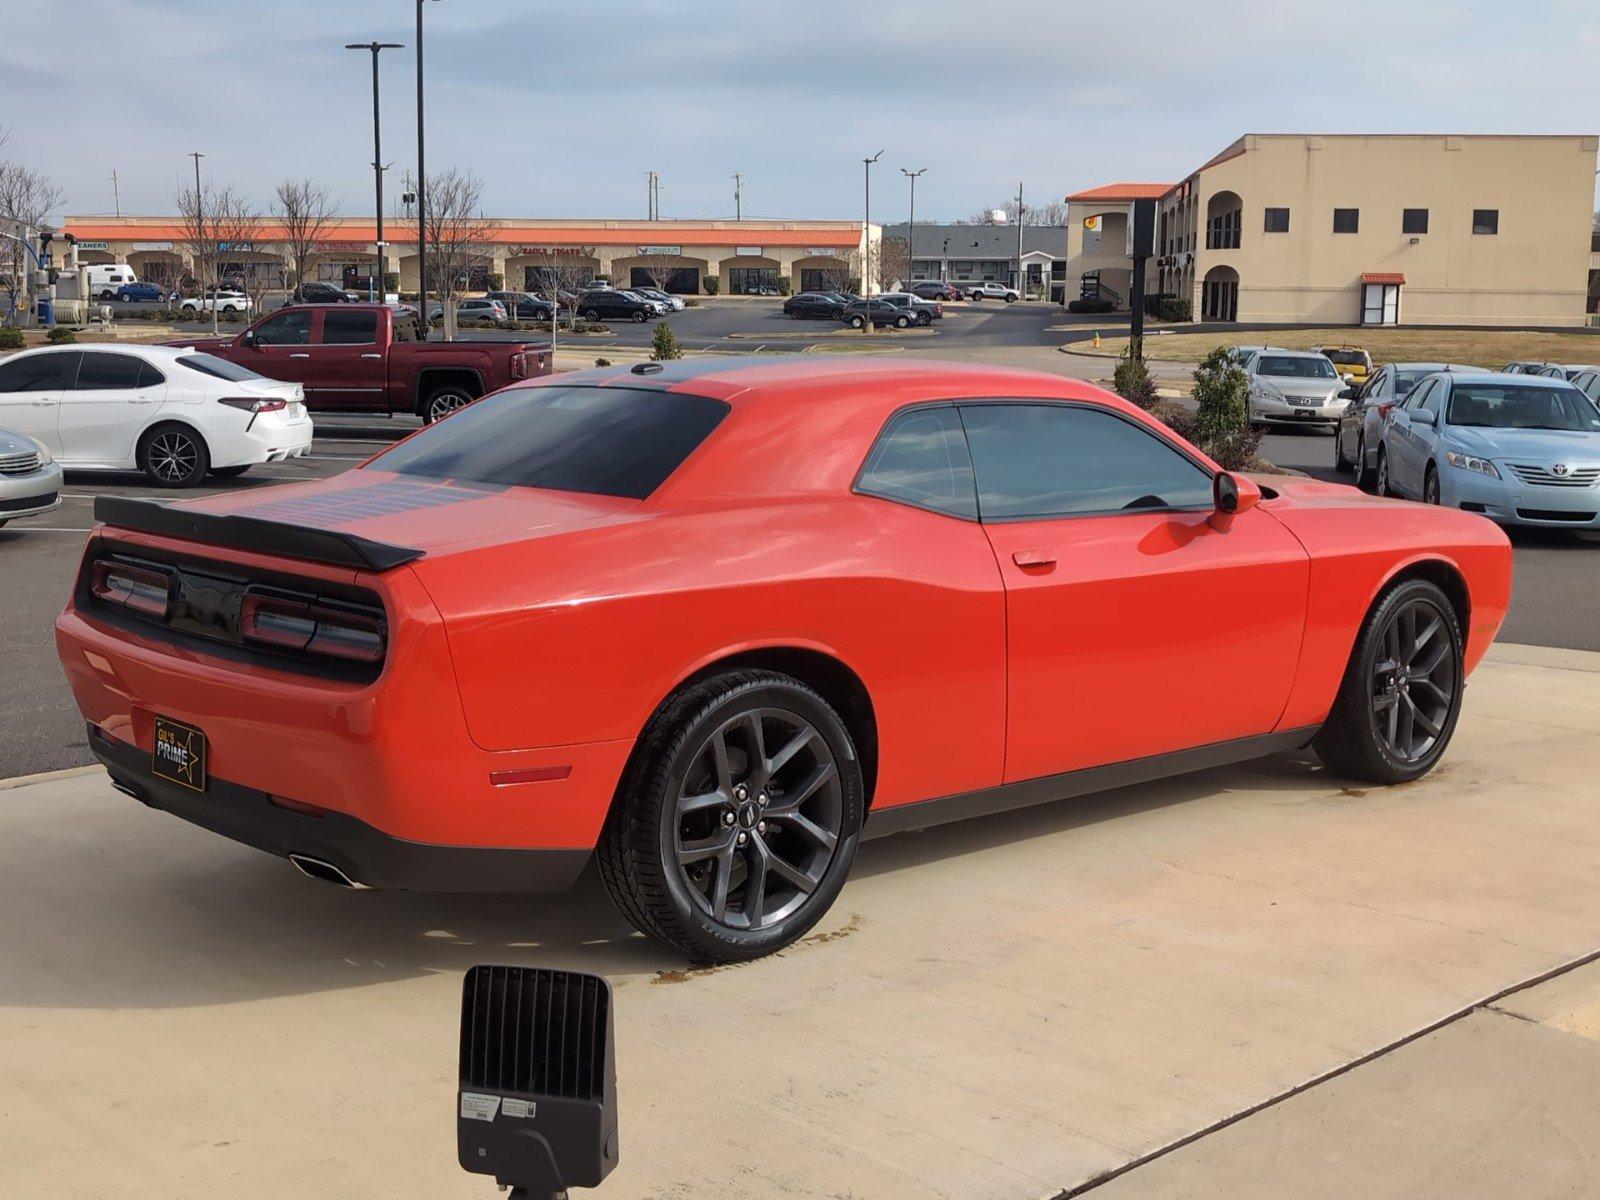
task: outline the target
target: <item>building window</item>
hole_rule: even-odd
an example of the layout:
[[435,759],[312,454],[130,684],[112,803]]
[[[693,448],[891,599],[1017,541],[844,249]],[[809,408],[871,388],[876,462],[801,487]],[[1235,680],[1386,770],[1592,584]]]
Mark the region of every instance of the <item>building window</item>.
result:
[[1402,233],[1410,235],[1428,234],[1429,220],[1429,210],[1424,208],[1408,208],[1403,210],[1402,217]]
[[1499,213],[1497,209],[1474,209],[1473,214],[1473,234],[1496,235],[1498,231],[1498,223]]
[[1290,228],[1290,209],[1286,207],[1266,207],[1265,212],[1264,231],[1270,233],[1288,233]]
[[1353,208],[1334,208],[1333,213],[1333,232],[1353,234],[1358,233],[1359,219],[1359,209]]
[[1242,227],[1242,210],[1235,210],[1208,218],[1206,245],[1208,249],[1236,249],[1240,247]]

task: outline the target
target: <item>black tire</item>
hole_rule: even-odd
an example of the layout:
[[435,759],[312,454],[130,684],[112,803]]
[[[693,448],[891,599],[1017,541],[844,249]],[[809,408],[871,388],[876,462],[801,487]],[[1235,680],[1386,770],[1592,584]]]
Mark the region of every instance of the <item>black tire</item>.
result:
[[865,325],[865,320],[861,317],[857,316],[851,318],[849,322],[851,328],[859,330],[864,329]]
[[[1413,579],[1396,582],[1381,595],[1364,620],[1334,704],[1312,746],[1331,770],[1366,782],[1392,784],[1419,778],[1433,768],[1448,746],[1458,720],[1464,688],[1463,639],[1458,614],[1442,589],[1427,580]],[[1395,737],[1405,742],[1422,728],[1418,745],[1397,749]],[[1408,658],[1406,621],[1412,622]],[[1385,672],[1386,663],[1396,663],[1396,671]]]
[[209,471],[210,457],[204,438],[190,426],[175,422],[156,425],[142,436],[136,452],[137,465],[151,481],[159,486],[173,488],[191,487],[203,481]]
[[1380,444],[1377,454],[1377,465],[1375,470],[1374,493],[1383,497],[1393,497],[1395,493],[1390,485],[1388,461],[1386,447]]
[[632,319],[634,323],[644,323],[648,317],[647,313],[640,311],[632,314]]
[[253,464],[244,464],[225,467],[213,467],[210,472],[211,476],[218,479],[230,479],[237,478],[248,472]]
[[436,388],[427,395],[419,406],[419,413],[425,424],[432,424],[473,402],[478,397],[462,384],[448,384]]
[[[864,788],[858,755],[845,725],[825,699],[798,680],[770,671],[748,670],[721,674],[682,690],[665,703],[640,737],[595,852],[599,875],[620,911],[641,931],[680,950],[697,964],[742,961],[771,953],[800,939],[832,906],[850,869],[863,822]],[[780,751],[767,745],[759,757],[769,763],[795,742],[805,741],[771,776],[753,767],[752,716]],[[805,893],[774,869],[762,873],[763,888],[752,899],[750,863],[779,860],[811,883]],[[785,806],[784,790],[820,778],[790,812],[773,815]],[[790,861],[789,852],[811,856],[805,871]],[[715,745],[720,743],[725,771],[715,771]],[[756,807],[771,787],[771,807]],[[697,847],[702,857],[679,865]],[[685,792],[702,802],[688,809]],[[801,833],[805,826],[833,840]],[[775,907],[767,920],[766,900]],[[753,903],[755,919],[744,912]]]
[[920,313],[918,316],[918,322],[919,326],[926,327],[931,326],[933,318],[929,313]]
[[904,329],[908,327],[911,319],[904,315],[895,318],[894,324],[897,329]]
[[1423,504],[1440,505],[1442,501],[1441,494],[1441,485],[1437,469],[1431,462],[1426,471],[1423,490]]
[[1352,467],[1351,461],[1345,457],[1343,449],[1342,430],[1341,426],[1336,425],[1334,429],[1334,470],[1341,473],[1350,471]]
[[1009,304],[1017,301],[1020,297],[1013,295],[1008,295],[1004,297],[1005,303]]
[[1370,491],[1374,488],[1375,471],[1367,466],[1367,460],[1363,430],[1358,436],[1357,450],[1355,464],[1356,486],[1364,491]]
[[583,319],[590,322],[598,322],[600,318],[597,310],[590,309],[583,315]]

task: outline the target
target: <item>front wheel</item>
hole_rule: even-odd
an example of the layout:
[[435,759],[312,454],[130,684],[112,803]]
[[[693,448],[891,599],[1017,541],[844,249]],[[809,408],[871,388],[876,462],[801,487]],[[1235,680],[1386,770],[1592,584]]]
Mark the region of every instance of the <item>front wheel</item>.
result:
[[1343,473],[1351,469],[1351,461],[1345,457],[1342,427],[1336,426],[1334,430],[1334,459],[1333,466],[1335,471]]
[[593,323],[598,322],[600,318],[598,311],[592,309],[582,314],[584,320]]
[[1438,505],[1442,503],[1440,478],[1437,469],[1430,465],[1425,478],[1423,493],[1423,502],[1427,504]]
[[902,315],[896,318],[894,322],[895,327],[899,329],[903,329],[907,328],[910,322],[908,317]]
[[1015,295],[1008,295],[1004,297],[1006,304],[1014,303],[1020,298]]
[[717,676],[686,689],[664,705],[640,739],[597,847],[597,869],[616,905],[635,927],[704,963],[742,961],[777,951],[799,939],[826,913],[842,888],[857,846],[863,819],[864,787],[857,750],[839,715],[818,693],[792,677],[765,671],[738,671]]
[[633,323],[644,323],[647,318],[647,314],[643,312],[635,312],[632,317]]
[[1394,585],[1378,600],[1364,621],[1333,708],[1313,744],[1320,758],[1335,771],[1367,782],[1391,784],[1419,778],[1433,768],[1450,742],[1459,716],[1465,675],[1460,623],[1452,603],[1438,585],[1414,578]]
[[209,469],[210,460],[208,448],[203,438],[189,426],[174,423],[157,426],[148,432],[140,442],[136,455],[137,465],[153,482],[162,487],[177,488],[193,486],[203,480]]

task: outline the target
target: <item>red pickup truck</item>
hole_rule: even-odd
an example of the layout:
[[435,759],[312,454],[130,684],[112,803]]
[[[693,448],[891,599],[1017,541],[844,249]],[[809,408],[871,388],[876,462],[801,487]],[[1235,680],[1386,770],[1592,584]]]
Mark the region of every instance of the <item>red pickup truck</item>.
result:
[[270,378],[303,384],[307,407],[315,411],[415,413],[429,423],[510,382],[551,373],[550,349],[516,342],[473,341],[421,342],[415,317],[382,304],[290,305],[268,314],[238,334],[229,337],[174,340],[165,344],[204,351],[231,361]]

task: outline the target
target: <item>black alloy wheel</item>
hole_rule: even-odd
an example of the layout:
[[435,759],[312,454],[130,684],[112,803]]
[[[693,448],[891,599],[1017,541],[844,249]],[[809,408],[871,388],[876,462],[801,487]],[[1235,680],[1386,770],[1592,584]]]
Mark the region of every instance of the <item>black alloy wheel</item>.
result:
[[1375,605],[1364,622],[1337,699],[1314,743],[1318,754],[1330,767],[1355,777],[1383,784],[1419,778],[1433,767],[1449,744],[1459,716],[1465,673],[1461,624],[1450,600],[1438,586],[1424,579],[1397,582]]
[[151,480],[160,486],[173,488],[188,487],[200,482],[208,472],[210,464],[209,452],[203,438],[190,427],[175,423],[157,426],[144,436],[137,451],[137,465]]

